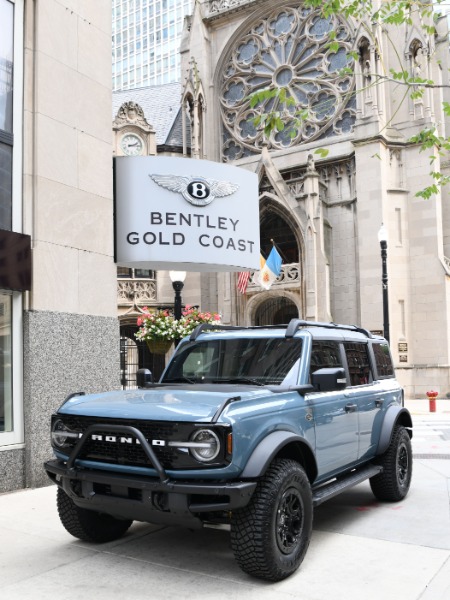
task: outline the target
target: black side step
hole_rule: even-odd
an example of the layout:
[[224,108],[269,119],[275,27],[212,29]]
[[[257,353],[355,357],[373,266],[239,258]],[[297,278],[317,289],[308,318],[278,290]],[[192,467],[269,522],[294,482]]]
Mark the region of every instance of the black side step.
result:
[[370,465],[357,470],[356,470],[341,478],[333,480],[329,483],[323,485],[313,490],[313,505],[316,506],[337,495],[346,489],[354,486],[378,474],[382,471],[382,467],[378,465]]

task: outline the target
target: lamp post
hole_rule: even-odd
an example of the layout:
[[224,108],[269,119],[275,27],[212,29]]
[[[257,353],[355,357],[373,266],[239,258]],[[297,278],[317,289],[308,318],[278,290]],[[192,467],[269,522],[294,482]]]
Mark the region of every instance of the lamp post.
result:
[[182,315],[182,303],[181,292],[184,286],[184,281],[186,277],[186,272],[178,271],[170,271],[169,273],[173,288],[175,293],[174,302],[174,316],[176,320],[180,319]]
[[383,305],[383,334],[386,340],[389,342],[389,316],[388,293],[387,257],[387,247],[388,235],[386,227],[382,224],[378,234],[378,239],[381,247],[382,269],[382,283]]

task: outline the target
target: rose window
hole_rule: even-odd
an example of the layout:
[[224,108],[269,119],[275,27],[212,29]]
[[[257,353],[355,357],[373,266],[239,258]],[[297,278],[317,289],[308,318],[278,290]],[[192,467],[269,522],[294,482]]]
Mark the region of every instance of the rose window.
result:
[[[352,132],[355,119],[354,74],[342,73],[343,67],[353,67],[347,53],[352,47],[352,32],[348,23],[339,16],[324,18],[319,11],[300,7],[279,8],[266,18],[260,21],[240,39],[231,51],[225,64],[220,93],[224,160],[233,160],[259,152],[264,144],[268,144],[269,148],[281,149],[327,137]],[[277,110],[283,124],[283,130],[273,131],[267,140],[261,127],[257,127],[254,122],[256,116]],[[284,87],[287,97],[293,98],[295,104],[290,106],[276,98],[263,99],[256,107],[251,108],[249,97],[254,92]],[[331,30],[336,33],[335,41],[339,46],[329,47]]]

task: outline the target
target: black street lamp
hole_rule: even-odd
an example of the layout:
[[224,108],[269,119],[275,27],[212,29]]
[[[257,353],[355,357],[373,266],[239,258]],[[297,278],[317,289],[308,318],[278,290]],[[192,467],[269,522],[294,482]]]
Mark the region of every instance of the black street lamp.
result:
[[380,243],[382,263],[382,283],[383,305],[383,335],[388,342],[390,341],[389,324],[389,315],[388,292],[387,258],[387,244],[388,236],[386,227],[382,224],[378,234],[378,239]]
[[169,273],[172,284],[175,293],[174,302],[174,316],[176,320],[180,319],[182,315],[182,303],[181,292],[184,286],[184,281],[186,277],[186,272],[176,271],[170,271]]

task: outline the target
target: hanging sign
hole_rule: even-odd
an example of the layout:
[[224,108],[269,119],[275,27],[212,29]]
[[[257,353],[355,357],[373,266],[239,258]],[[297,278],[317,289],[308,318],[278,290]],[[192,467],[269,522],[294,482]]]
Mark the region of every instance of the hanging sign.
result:
[[116,261],[118,265],[133,268],[194,271],[239,271],[259,268],[260,243],[259,228],[258,176],[244,169],[210,161],[167,157],[116,157],[115,162],[115,227]]

